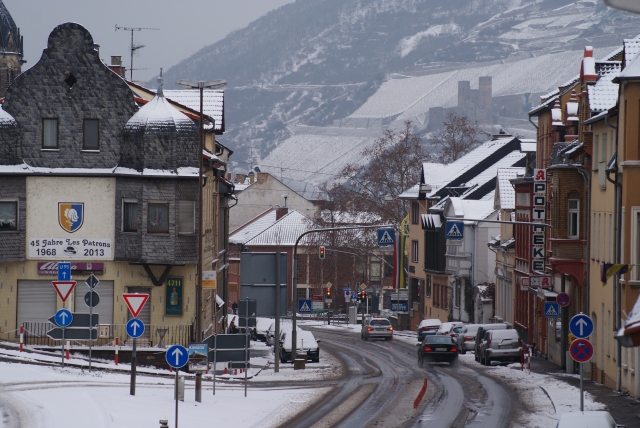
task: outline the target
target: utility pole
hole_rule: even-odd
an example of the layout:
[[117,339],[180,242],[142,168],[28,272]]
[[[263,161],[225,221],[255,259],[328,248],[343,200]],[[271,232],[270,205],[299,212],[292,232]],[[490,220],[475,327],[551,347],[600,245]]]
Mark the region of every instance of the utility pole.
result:
[[135,45],[133,35],[134,31],[151,30],[159,30],[159,28],[154,28],[132,27],[121,27],[116,24],[115,27],[115,31],[122,30],[131,32],[130,58],[130,81],[133,81],[132,73],[133,71],[133,58],[134,52],[146,46],[144,45]]

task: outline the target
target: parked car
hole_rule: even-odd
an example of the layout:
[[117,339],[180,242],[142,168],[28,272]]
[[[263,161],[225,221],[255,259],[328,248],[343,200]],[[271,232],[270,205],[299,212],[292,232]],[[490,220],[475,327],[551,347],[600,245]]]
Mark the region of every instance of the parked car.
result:
[[364,321],[362,325],[361,334],[361,338],[364,340],[368,340],[371,338],[383,338],[386,340],[393,340],[393,328],[389,320],[385,318],[369,318]]
[[422,341],[426,335],[435,335],[437,331],[442,323],[439,319],[423,319],[417,327],[418,341]]
[[[272,322],[269,327],[266,338],[266,343],[270,346],[274,346],[275,342],[275,321],[272,320]],[[280,326],[280,331],[281,335],[284,330],[289,329],[290,331],[292,325],[291,323],[282,321],[281,319]]]
[[448,335],[451,337],[456,337],[463,327],[465,323],[459,322],[446,322],[442,323],[436,333],[438,335]]
[[479,356],[481,364],[488,366],[493,361],[497,361],[520,362],[521,358],[520,352],[521,348],[521,343],[517,331],[513,329],[507,330],[490,330],[486,332],[486,338],[480,345]]
[[483,339],[487,331],[491,330],[500,329],[507,329],[508,325],[505,323],[495,323],[493,324],[484,324],[479,327],[476,333],[475,341],[474,342],[474,346],[475,360],[479,362],[479,346]]
[[452,366],[457,365],[458,359],[458,355],[455,343],[450,336],[427,335],[419,345],[418,352],[418,366],[423,367],[425,361],[444,362],[449,362]]
[[261,341],[266,342],[269,329],[274,320],[269,318],[265,318],[258,317],[256,320],[256,325],[251,331],[252,340],[257,341],[257,340]]
[[[305,330],[297,329],[296,341],[297,343],[297,355],[306,354],[308,359],[314,362],[319,362],[319,347],[318,342],[313,335],[313,333]],[[284,363],[292,360],[292,329],[290,328],[283,331],[281,335],[280,348],[280,360]]]
[[469,324],[462,327],[461,331],[455,339],[458,351],[460,354],[464,354],[468,351],[474,351],[476,333],[483,324]]
[[573,428],[577,427],[584,428],[623,428],[626,426],[617,424],[609,412],[605,411],[585,411],[581,412],[575,412],[563,413],[560,418],[556,427],[559,428]]

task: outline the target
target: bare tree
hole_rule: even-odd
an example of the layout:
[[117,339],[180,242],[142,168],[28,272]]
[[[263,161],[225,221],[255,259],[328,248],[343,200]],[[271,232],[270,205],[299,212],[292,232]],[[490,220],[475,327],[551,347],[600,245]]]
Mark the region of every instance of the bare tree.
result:
[[383,130],[383,136],[377,139],[375,144],[361,153],[366,163],[346,165],[342,172],[342,182],[324,187],[329,199],[330,208],[360,216],[370,216],[372,221],[389,222],[399,225],[408,213],[408,205],[406,201],[398,200],[396,196],[419,182],[422,169],[422,163],[429,160],[430,156],[422,143],[420,136],[414,133],[414,127],[410,121],[406,121],[403,131]]
[[433,136],[434,144],[440,149],[440,153],[438,157],[438,162],[447,164],[455,161],[475,148],[482,142],[482,137],[488,135],[478,126],[477,122],[472,122],[465,116],[458,115],[454,113],[448,113],[443,124],[443,130]]

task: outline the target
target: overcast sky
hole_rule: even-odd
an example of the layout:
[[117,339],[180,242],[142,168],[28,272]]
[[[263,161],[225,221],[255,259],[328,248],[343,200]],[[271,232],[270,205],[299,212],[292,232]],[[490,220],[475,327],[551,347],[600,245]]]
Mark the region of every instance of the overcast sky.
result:
[[[57,25],[67,22],[77,22],[87,28],[100,48],[100,55],[108,64],[112,55],[122,55],[124,65],[129,67],[131,32],[115,30],[115,25],[126,27],[157,27],[160,31],[144,30],[134,32],[134,44],[147,46],[134,55],[134,80],[147,80],[158,74],[160,66],[166,69],[191,55],[201,48],[220,40],[232,31],[244,27],[249,23],[270,11],[295,0],[79,0],[0,0],[4,2],[24,38],[25,67],[29,68],[37,62],[46,46],[48,35]],[[145,70],[135,71],[138,68],[149,68]]]

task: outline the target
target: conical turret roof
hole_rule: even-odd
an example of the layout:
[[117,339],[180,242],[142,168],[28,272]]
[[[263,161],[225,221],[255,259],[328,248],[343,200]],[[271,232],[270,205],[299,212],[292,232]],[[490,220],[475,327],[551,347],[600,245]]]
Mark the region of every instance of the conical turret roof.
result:
[[5,5],[2,0],[0,0],[0,47],[5,52],[14,52],[23,55],[22,49],[22,45],[20,37],[19,30]]

